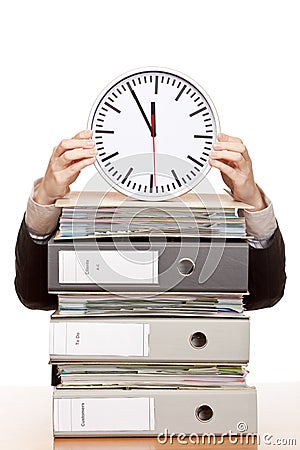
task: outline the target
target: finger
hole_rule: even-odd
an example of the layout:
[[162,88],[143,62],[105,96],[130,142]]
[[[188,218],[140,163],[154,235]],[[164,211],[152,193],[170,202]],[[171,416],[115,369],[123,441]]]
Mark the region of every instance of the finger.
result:
[[58,157],[67,150],[69,150],[77,148],[86,148],[86,149],[95,147],[95,143],[93,140],[89,139],[65,139],[60,142],[60,143],[54,150],[54,155]]
[[81,171],[81,170],[90,165],[91,165],[96,161],[96,157],[92,157],[90,158],[81,160],[76,162],[69,166],[65,169],[65,175],[68,180],[74,179],[74,177],[77,177]]
[[229,165],[228,165],[225,163],[217,160],[209,159],[209,162],[211,166],[216,168],[220,170],[222,174],[226,175],[228,177],[232,180],[234,180],[236,176],[236,170]]
[[242,143],[242,140],[240,138],[231,136],[223,133],[219,133],[217,137],[217,139],[221,142],[238,142]]
[[92,136],[93,132],[90,130],[86,130],[88,129],[84,130],[83,130],[76,134],[72,139],[90,139]]
[[214,150],[226,150],[234,152],[237,152],[241,154],[247,162],[250,162],[251,160],[248,153],[247,149],[241,140],[240,142],[236,141],[227,141],[225,142],[215,142],[213,145]]
[[216,151],[210,152],[210,158],[214,160],[218,160],[222,162],[229,163],[235,163],[236,167],[237,165],[240,170],[243,170],[248,164],[244,157],[242,153],[234,151],[222,150],[218,150],[220,151]]
[[94,148],[87,149],[80,148],[66,151],[58,158],[59,164],[64,164],[62,165],[66,166],[70,165],[73,161],[78,161],[78,160],[90,158],[92,155],[93,157],[97,154],[97,150]]

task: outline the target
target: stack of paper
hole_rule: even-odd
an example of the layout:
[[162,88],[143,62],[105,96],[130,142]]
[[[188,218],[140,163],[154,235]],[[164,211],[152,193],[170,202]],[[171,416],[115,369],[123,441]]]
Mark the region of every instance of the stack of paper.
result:
[[203,195],[197,194],[187,194],[179,199],[163,202],[143,202],[130,199],[118,193],[106,193],[85,192],[81,193],[72,193],[70,198],[59,200],[56,205],[63,207],[60,222],[59,232],[56,239],[116,236],[123,234],[139,236],[183,235],[205,237],[205,236],[246,237],[244,218],[237,215],[237,208],[244,208],[250,206],[232,200],[228,195],[224,194],[218,196],[210,194]]
[[221,365],[213,366],[202,364],[156,364],[152,363],[136,364],[105,364],[89,363],[84,364],[58,364],[58,375],[61,380],[60,388],[90,388],[94,389],[98,388],[109,389],[116,388],[173,389],[210,387],[223,385],[229,387],[246,385],[245,377],[247,373],[246,369],[240,365]]
[[117,193],[75,192],[55,204],[63,209],[58,232],[48,245],[49,292],[58,294],[59,308],[51,317],[50,330],[50,361],[53,367],[54,401],[54,436],[154,436],[166,429],[173,433],[225,433],[229,430],[235,430],[239,422],[247,423],[245,430],[256,432],[256,391],[246,384],[247,366],[249,359],[249,319],[244,313],[243,297],[248,293],[248,248],[244,217],[239,216],[238,210],[250,207],[235,201],[228,195],[188,194],[176,199],[164,202],[141,202]]
[[225,296],[200,295],[168,294],[163,294],[152,296],[144,294],[118,295],[104,293],[101,295],[97,294],[91,295],[76,295],[64,294],[59,295],[59,311],[61,315],[65,316],[88,315],[114,317],[112,316],[138,316],[142,315],[153,316],[165,316],[174,317],[178,316],[193,317],[210,315],[227,316],[233,316],[243,313],[243,296],[239,295]]

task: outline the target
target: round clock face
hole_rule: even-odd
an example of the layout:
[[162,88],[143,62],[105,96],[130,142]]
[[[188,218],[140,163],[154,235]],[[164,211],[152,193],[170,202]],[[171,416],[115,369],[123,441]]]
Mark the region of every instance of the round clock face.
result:
[[179,73],[166,69],[146,69],[124,75],[110,84],[97,98],[90,114],[88,126],[93,132],[98,153],[95,165],[103,177],[115,188],[125,194],[144,200],[162,200],[181,195],[196,186],[205,176],[210,169],[208,158],[219,129],[218,117],[213,104],[206,93],[198,84]]

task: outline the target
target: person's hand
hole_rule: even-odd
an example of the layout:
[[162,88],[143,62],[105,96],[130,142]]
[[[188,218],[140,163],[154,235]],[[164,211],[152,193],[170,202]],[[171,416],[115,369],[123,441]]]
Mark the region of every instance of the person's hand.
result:
[[262,210],[267,206],[260,190],[254,180],[254,177],[252,169],[252,163],[247,150],[241,139],[221,133],[217,136],[217,141],[213,145],[214,150],[210,154],[210,165],[220,170],[224,182],[230,189],[232,194],[235,199],[246,203],[254,207],[254,210]]
[[72,139],[65,139],[61,141],[59,145],[55,147],[49,162],[45,175],[35,190],[33,198],[38,204],[47,205],[53,204],[57,199],[66,195],[70,189],[70,185],[75,181],[82,169],[94,163],[96,159],[97,151],[95,147],[95,143],[92,139],[92,131],[88,130],[84,130],[75,135]]

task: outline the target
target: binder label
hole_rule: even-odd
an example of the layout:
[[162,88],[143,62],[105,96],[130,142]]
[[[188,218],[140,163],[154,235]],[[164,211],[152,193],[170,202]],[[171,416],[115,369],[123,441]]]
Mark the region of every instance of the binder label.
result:
[[72,250],[59,250],[59,283],[86,284],[92,284],[96,283],[103,284],[158,284],[158,251],[130,250],[123,251],[111,250],[94,250],[86,251],[80,250],[76,251]]
[[[93,323],[73,322],[64,322],[64,333],[62,334],[61,323],[53,323],[53,345],[52,349],[54,354],[72,355],[99,356],[119,356],[126,357],[149,356],[149,341],[150,325],[145,323]],[[56,326],[58,332],[56,335]]]
[[130,398],[123,397],[119,398],[96,398],[54,399],[54,424],[55,432],[82,431],[95,431],[99,432],[103,431],[150,431],[155,429],[154,412],[154,398]]

